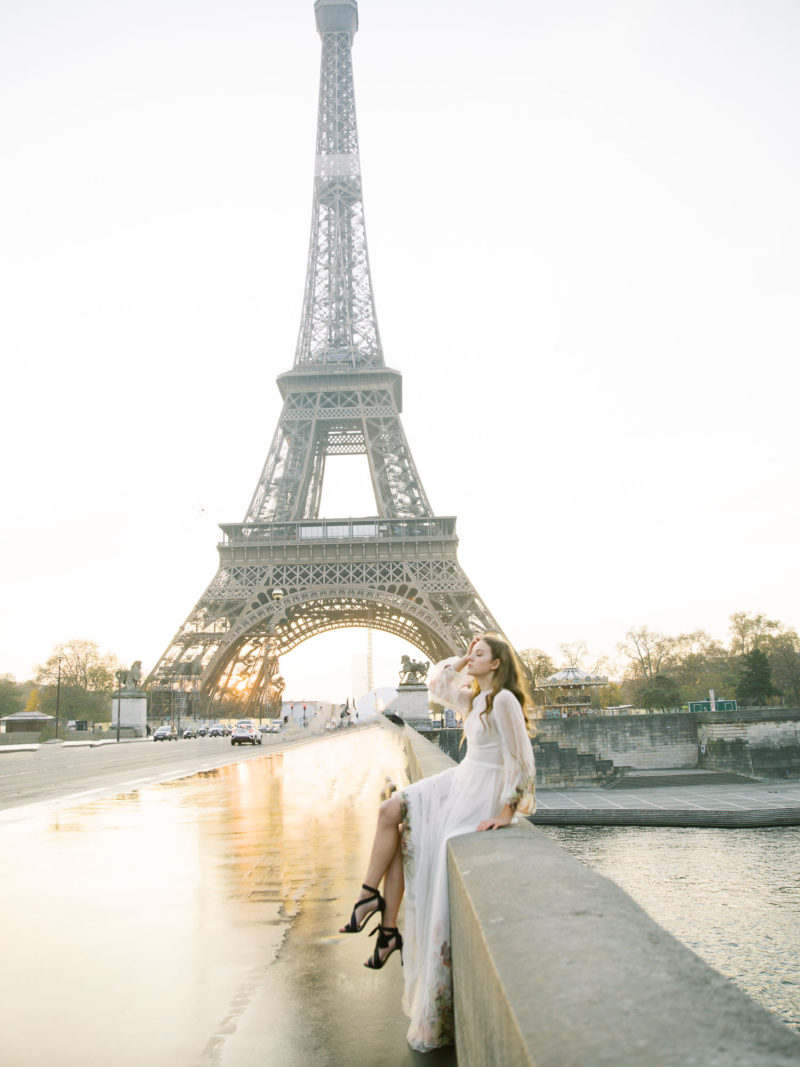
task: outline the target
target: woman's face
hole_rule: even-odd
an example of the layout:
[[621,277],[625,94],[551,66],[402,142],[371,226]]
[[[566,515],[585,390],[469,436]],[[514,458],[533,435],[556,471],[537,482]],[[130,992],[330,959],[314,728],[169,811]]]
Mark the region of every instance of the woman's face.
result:
[[476,678],[480,678],[494,672],[499,666],[500,662],[498,658],[493,659],[490,647],[486,641],[481,638],[473,647],[468,656],[466,672]]

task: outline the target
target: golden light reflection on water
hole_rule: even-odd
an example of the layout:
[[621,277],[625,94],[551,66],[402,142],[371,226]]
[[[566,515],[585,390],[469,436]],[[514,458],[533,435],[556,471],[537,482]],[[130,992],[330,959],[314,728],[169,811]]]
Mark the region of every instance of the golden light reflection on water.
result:
[[4,994],[0,1001],[0,1062],[18,1065],[169,1065],[219,1061],[220,1051],[259,987],[292,922],[316,894],[328,892],[333,881],[359,884],[385,773],[403,782],[404,758],[397,733],[374,729],[333,737],[175,782],[0,828],[5,871],[0,888],[0,941],[3,947]]

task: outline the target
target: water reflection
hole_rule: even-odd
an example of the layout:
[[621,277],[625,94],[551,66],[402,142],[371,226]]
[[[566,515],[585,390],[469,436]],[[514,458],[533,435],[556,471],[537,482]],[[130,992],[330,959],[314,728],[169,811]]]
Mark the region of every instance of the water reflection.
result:
[[[268,973],[290,929],[301,920],[329,933],[343,890],[359,885],[374,825],[378,795],[386,774],[403,782],[406,764],[397,731],[372,729],[332,738],[225,767],[213,772],[0,828],[5,870],[0,889],[0,922],[5,978],[0,1007],[0,1062],[17,1065],[162,1065],[253,1062],[252,1040],[262,1040],[270,1015],[246,1019],[257,997],[271,999],[270,1014],[279,1011],[284,990],[271,986]],[[307,978],[295,973],[295,995],[308,996]],[[388,1005],[404,1034],[397,994]],[[323,919],[311,917],[319,903],[332,902]],[[289,1050],[285,1063],[301,1062]]]
[[800,1030],[800,827],[742,830],[667,828],[539,827],[572,854],[622,887],[657,921],[716,968],[796,1030]]

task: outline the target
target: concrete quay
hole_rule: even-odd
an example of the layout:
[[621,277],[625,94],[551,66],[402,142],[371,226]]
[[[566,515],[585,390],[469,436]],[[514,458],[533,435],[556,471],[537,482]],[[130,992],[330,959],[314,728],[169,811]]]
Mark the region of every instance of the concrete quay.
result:
[[703,784],[691,785],[686,771],[680,776],[681,784],[670,784],[674,777],[670,772],[660,772],[665,784],[655,786],[659,772],[650,771],[641,788],[636,788],[634,775],[625,778],[615,788],[537,789],[537,811],[528,818],[531,823],[543,825],[664,826],[682,827],[745,828],[800,825],[800,781],[742,781],[707,784],[703,772],[694,772]]
[[[451,840],[448,847],[457,1061],[461,1067],[586,1067],[669,1067],[692,1064],[708,1067],[781,1067],[800,1063],[800,1037],[703,961],[649,917],[621,888],[577,861],[528,822],[524,821],[497,833],[469,834]],[[406,745],[411,779],[453,766],[448,756],[406,727]]]

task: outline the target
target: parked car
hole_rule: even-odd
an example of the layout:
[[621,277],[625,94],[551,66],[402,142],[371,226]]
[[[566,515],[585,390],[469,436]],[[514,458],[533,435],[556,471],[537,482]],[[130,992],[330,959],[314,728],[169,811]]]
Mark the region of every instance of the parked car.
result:
[[153,736],[154,741],[170,741],[178,739],[176,730],[170,725],[163,725],[157,728]]
[[196,737],[197,733],[193,726],[187,726],[184,730],[182,735],[184,739],[191,739]]
[[254,745],[262,743],[261,735],[252,721],[241,721],[236,724],[231,734],[231,745],[249,743]]

